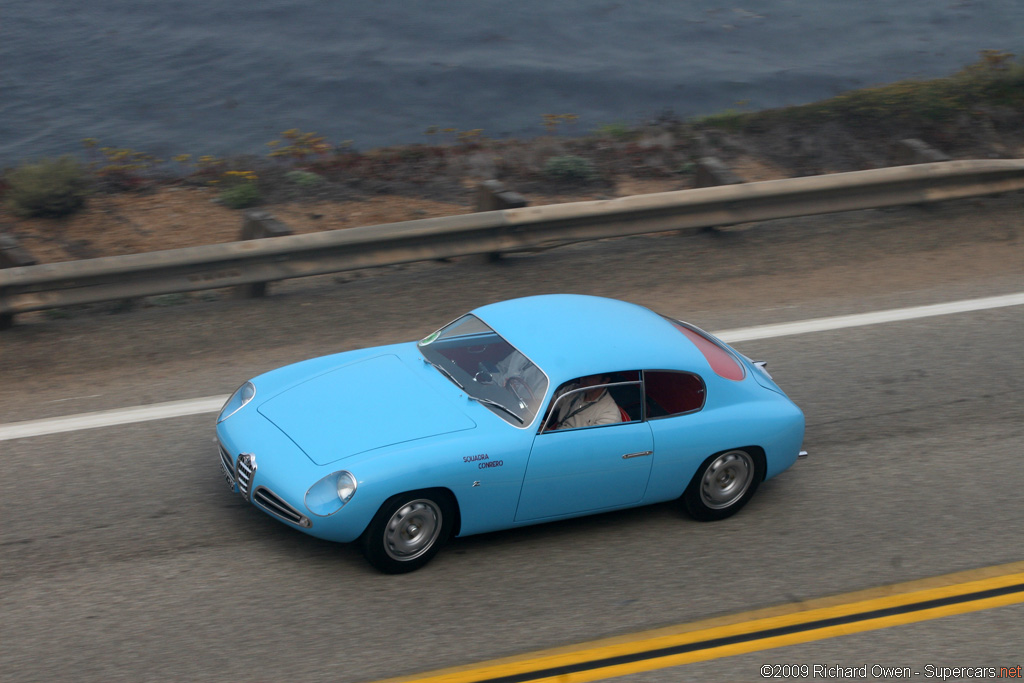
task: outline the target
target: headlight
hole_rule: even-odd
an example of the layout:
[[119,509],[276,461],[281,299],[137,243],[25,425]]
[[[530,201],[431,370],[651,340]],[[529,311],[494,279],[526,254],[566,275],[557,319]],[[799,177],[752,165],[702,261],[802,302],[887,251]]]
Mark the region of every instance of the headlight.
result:
[[249,402],[252,400],[256,393],[256,388],[252,382],[247,381],[233,393],[223,407],[218,417],[217,423],[219,424],[237,412]]
[[305,505],[312,514],[323,517],[329,516],[337,512],[353,497],[357,487],[357,482],[353,475],[346,471],[337,471],[323,478],[310,487],[305,496]]

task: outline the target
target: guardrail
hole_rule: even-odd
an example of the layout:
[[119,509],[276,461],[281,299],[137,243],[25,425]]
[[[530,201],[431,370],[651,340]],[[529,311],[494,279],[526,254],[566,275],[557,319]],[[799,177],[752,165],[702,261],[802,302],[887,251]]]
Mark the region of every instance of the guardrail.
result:
[[538,250],[576,242],[662,231],[675,231],[807,215],[941,201],[1024,189],[1024,159],[942,162],[818,176],[741,184],[555,205],[506,209],[472,214],[120,256],[0,269],[0,327],[11,324],[14,314],[78,304],[260,283],[386,265],[460,256]]

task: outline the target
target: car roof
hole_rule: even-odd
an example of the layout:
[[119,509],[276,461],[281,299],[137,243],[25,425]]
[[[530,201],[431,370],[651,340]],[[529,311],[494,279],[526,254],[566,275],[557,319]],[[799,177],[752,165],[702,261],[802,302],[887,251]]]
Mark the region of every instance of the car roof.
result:
[[642,306],[613,299],[584,295],[557,294],[526,297],[487,305],[474,310],[474,314],[494,329],[547,373],[555,384],[579,377],[603,372],[646,369],[686,369],[701,371],[708,369],[708,363],[693,343],[665,318]]

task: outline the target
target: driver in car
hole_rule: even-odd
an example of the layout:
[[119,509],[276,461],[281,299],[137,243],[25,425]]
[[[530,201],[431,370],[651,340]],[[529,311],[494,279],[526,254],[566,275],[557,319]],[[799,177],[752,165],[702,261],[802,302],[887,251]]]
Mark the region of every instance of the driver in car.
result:
[[606,385],[610,380],[610,375],[591,375],[582,378],[562,388],[560,396],[576,389],[590,389],[583,391],[576,391],[566,399],[558,402],[556,409],[557,414],[548,429],[568,429],[618,423],[622,421],[619,407],[608,391]]

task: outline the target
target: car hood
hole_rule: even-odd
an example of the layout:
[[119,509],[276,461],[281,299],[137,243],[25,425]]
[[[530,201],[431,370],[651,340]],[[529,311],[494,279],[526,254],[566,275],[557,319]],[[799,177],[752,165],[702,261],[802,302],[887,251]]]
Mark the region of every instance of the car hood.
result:
[[476,423],[394,354],[385,354],[358,361],[312,377],[270,398],[258,406],[258,411],[287,435],[316,464],[323,465],[361,453],[401,443],[474,428]]

